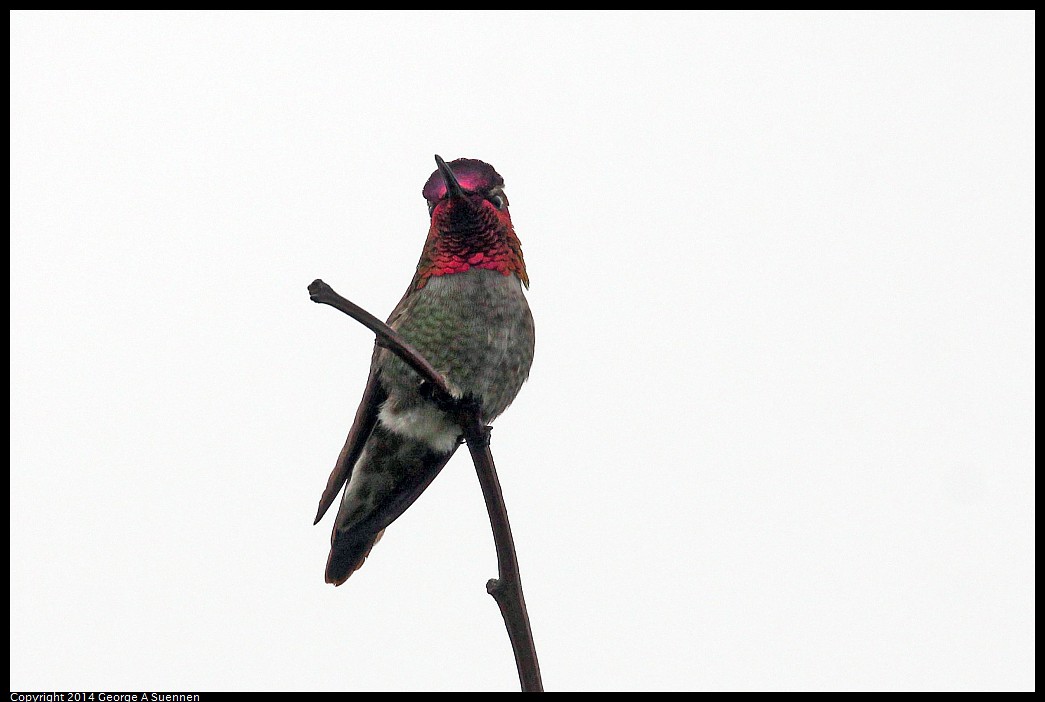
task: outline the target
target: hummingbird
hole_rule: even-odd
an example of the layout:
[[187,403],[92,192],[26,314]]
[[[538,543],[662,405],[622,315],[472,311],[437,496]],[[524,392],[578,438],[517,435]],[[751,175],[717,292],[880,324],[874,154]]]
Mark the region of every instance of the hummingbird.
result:
[[[511,404],[528,376],[534,353],[534,323],[523,289],[529,286],[521,245],[511,221],[503,179],[487,162],[462,157],[448,163],[436,154],[436,167],[421,191],[428,205],[430,227],[414,276],[386,323],[422,354],[444,377],[454,398],[478,403],[484,423],[489,424]],[[315,523],[319,522],[344,487],[332,535],[324,580],[338,586],[362,565],[386,528],[406,510],[428,486],[462,442],[459,424],[427,394],[421,377],[393,353],[375,344],[368,380],[345,443],[321,497]]]

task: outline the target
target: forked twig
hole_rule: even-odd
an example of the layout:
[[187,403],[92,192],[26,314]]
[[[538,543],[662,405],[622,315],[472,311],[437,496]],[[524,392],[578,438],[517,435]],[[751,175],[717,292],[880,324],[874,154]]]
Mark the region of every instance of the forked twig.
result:
[[446,381],[425,358],[382,321],[337,293],[319,278],[307,287],[312,301],[331,306],[363,324],[377,335],[379,345],[396,354],[431,385],[434,400],[442,406],[449,408],[460,426],[474,463],[486,504],[495,543],[498,565],[498,578],[488,580],[487,591],[495,599],[504,620],[514,652],[522,691],[539,693],[543,688],[536,653],[519,575],[518,562],[507,514],[490,447],[490,428],[483,423],[478,403],[458,400],[452,397]]

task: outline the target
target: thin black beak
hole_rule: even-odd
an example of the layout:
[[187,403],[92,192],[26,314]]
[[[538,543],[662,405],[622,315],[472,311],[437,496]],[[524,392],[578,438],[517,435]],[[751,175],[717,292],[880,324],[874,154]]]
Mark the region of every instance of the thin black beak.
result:
[[446,163],[439,155],[435,155],[435,161],[447,187],[447,193],[453,199],[459,199],[464,197],[465,193],[449,166]]

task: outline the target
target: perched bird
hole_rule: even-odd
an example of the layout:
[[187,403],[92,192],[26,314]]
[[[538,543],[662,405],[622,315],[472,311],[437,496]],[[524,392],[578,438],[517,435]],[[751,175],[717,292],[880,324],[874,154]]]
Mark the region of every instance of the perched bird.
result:
[[[480,404],[483,422],[489,423],[509,406],[528,376],[534,352],[534,323],[522,288],[529,286],[522,251],[511,221],[502,177],[487,163],[472,159],[457,159],[448,164],[436,154],[437,167],[422,189],[432,218],[427,239],[410,286],[386,322],[441,372],[456,399],[468,398]],[[325,576],[327,582],[338,586],[360,567],[386,527],[401,515],[430,483],[459,446],[460,426],[422,390],[422,378],[390,351],[375,346],[368,380],[347,439],[321,498],[316,519],[317,524],[346,484],[334,526]]]

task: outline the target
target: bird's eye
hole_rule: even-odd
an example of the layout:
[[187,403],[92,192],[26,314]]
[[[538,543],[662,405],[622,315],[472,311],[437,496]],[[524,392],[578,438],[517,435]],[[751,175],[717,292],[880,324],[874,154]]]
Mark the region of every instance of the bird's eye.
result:
[[430,214],[430,217],[434,211],[436,204],[434,201],[427,201],[429,214]]
[[495,207],[495,208],[499,210],[503,209],[504,205],[504,198],[499,195],[491,195],[488,199]]

